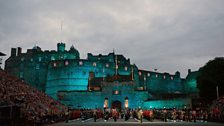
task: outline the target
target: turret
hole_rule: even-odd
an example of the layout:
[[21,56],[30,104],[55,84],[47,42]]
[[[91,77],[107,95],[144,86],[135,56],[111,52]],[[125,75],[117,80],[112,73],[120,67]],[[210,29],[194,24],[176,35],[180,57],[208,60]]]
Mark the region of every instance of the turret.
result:
[[79,59],[80,57],[80,55],[77,49],[75,49],[73,45],[69,48],[71,49],[68,51],[74,54],[75,54],[76,59]]
[[65,50],[65,43],[58,43],[57,46],[57,51],[60,52],[64,52]]
[[178,71],[174,74],[179,78],[180,78],[180,72]]

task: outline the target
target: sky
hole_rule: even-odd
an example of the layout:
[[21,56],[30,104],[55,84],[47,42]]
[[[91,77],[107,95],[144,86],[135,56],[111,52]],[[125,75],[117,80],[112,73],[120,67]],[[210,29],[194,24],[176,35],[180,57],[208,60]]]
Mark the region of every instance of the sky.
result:
[[0,0],[0,51],[8,55],[2,59],[6,60],[10,55],[11,48],[22,47],[24,53],[35,45],[40,47],[44,50],[56,50],[56,44],[60,42],[66,43],[67,51],[72,44],[80,53],[82,59],[86,59],[88,51],[95,55],[101,54],[106,55],[114,50],[116,54],[122,54],[129,59],[141,69],[152,71],[156,68],[158,72],[167,72],[174,75],[176,71],[180,71],[182,77],[186,77],[189,68],[193,71],[197,70],[208,62],[216,57],[224,57],[224,0],[31,0]]

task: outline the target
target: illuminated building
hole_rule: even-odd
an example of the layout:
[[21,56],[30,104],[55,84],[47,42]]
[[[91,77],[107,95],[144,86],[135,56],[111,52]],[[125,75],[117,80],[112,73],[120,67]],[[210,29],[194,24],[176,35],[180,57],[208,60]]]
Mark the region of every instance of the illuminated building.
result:
[[140,70],[135,64],[131,64],[129,59],[128,59],[122,55],[118,55],[113,52],[106,55],[98,54],[100,55],[95,55],[88,53],[86,59],[80,59],[79,51],[72,46],[69,50],[65,49],[65,43],[57,43],[57,51],[53,50],[49,51],[49,50],[42,51],[40,47],[36,46],[32,49],[28,49],[26,53],[22,53],[22,49],[20,47],[11,49],[11,56],[6,61],[5,66],[5,70],[9,73],[23,79],[28,83],[49,95],[55,99],[73,108],[102,108],[106,107],[113,108],[111,107],[122,108],[135,108],[139,107],[146,108],[163,108],[182,107],[187,106],[191,107],[191,99],[197,97],[198,97],[198,91],[195,80],[198,72],[191,72],[190,70],[186,79],[181,78],[178,70],[175,74],[161,73],[154,71]]

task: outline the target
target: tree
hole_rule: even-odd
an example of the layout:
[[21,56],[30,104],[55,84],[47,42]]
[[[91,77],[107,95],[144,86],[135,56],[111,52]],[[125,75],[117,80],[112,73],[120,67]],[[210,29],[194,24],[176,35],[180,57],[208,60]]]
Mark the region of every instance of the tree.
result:
[[219,90],[219,96],[223,96],[224,94],[224,57],[220,57],[218,58],[213,59],[215,60],[211,60],[208,62],[201,68],[199,69],[200,73],[197,79],[198,85],[197,85],[200,91],[200,95],[202,98],[206,98],[207,100],[211,101],[217,98],[216,86]]

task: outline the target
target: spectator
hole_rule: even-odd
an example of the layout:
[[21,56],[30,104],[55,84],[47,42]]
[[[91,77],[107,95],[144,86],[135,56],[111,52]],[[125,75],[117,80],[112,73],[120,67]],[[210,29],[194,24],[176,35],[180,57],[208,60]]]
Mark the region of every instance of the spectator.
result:
[[67,107],[56,101],[42,92],[41,92],[34,88],[29,85],[22,80],[15,77],[9,75],[5,72],[4,71],[0,71],[0,105],[13,105],[20,106],[21,118],[25,118],[26,121],[27,119],[29,123],[41,123],[45,122],[50,119],[52,122],[57,121],[59,121],[66,111]]

